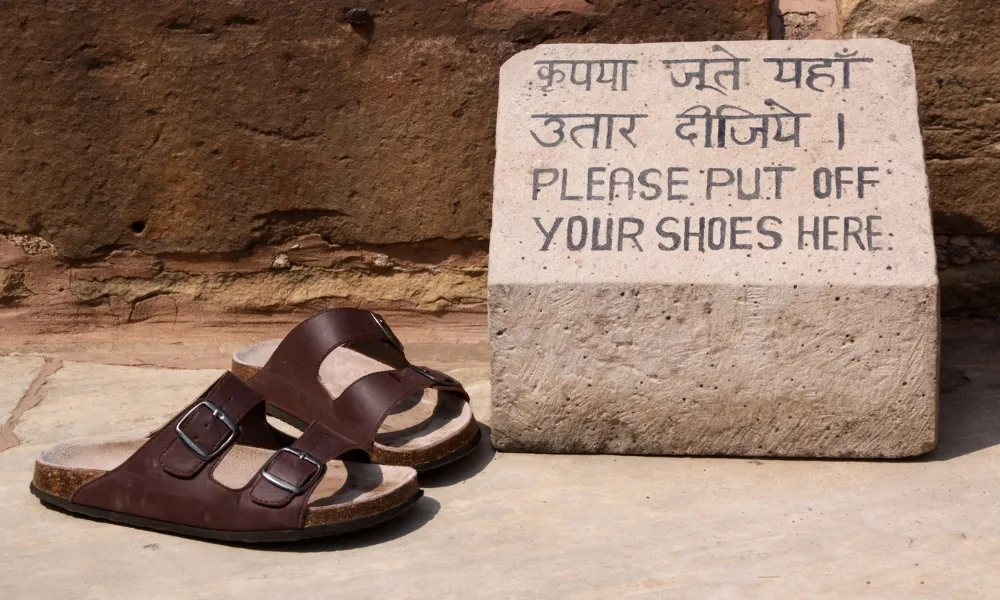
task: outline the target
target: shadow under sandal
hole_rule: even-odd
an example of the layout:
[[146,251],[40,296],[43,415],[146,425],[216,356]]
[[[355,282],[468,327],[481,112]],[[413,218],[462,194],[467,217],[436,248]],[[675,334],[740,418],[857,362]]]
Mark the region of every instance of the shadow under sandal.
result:
[[322,312],[300,323],[283,340],[270,340],[243,348],[234,353],[232,370],[256,390],[268,397],[268,413],[300,429],[314,420],[342,433],[349,432],[360,415],[388,413],[375,436],[370,458],[379,464],[412,466],[418,471],[427,471],[455,461],[472,452],[479,441],[480,433],[468,401],[469,397],[459,382],[440,371],[411,365],[405,356],[403,346],[380,316],[373,312],[357,309],[339,308]]
[[336,460],[345,453],[368,448],[376,424],[370,423],[368,443],[341,435],[320,424],[313,424],[296,440],[267,425],[264,398],[229,372],[164,427],[142,440],[110,442],[76,442],[54,446],[37,457],[31,491],[47,504],[69,512],[123,524],[189,536],[233,542],[281,542],[336,535],[374,525],[406,511],[421,497],[414,469]]

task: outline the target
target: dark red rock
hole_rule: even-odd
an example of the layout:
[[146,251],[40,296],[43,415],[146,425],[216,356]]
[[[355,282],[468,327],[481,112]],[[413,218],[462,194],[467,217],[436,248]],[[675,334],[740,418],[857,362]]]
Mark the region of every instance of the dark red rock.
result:
[[769,0],[613,0],[376,1],[365,4],[374,19],[368,25],[346,23],[347,2],[315,0],[223,2],[63,0],[43,3],[15,3],[0,13],[0,134],[3,140],[0,168],[0,232],[34,234],[53,244],[63,257],[85,258],[133,248],[150,254],[239,252],[317,232],[329,243],[390,244],[488,237],[498,68],[511,54],[541,42],[628,42],[767,38]]

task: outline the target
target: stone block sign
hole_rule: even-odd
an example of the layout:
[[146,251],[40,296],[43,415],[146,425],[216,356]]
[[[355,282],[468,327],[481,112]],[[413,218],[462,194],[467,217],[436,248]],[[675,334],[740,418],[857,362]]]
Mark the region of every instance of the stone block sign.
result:
[[508,451],[852,457],[905,457],[933,450],[937,441],[938,291],[927,184],[917,112],[914,69],[909,47],[885,40],[719,42],[628,45],[543,45],[512,57],[501,69],[489,286],[494,444]]

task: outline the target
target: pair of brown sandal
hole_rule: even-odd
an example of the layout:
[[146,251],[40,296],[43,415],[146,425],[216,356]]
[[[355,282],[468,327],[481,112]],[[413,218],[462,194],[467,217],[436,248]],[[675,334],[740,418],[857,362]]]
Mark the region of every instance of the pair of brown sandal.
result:
[[[335,535],[371,526],[405,512],[422,496],[416,472],[437,468],[470,454],[479,442],[479,430],[461,384],[442,372],[410,364],[398,339],[378,314],[356,309],[336,309],[322,312],[301,323],[284,338],[253,345],[235,352],[232,369],[164,426],[143,440],[65,443],[46,450],[37,458],[31,491],[45,503],[67,511],[127,525],[216,540],[243,542],[289,541]],[[272,427],[265,418],[269,414],[305,431],[297,439]]]

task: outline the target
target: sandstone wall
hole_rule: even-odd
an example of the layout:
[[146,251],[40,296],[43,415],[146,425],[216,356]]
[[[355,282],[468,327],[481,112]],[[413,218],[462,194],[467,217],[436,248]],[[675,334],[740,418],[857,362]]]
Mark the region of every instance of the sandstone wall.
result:
[[991,0],[769,0],[475,0],[371,1],[372,22],[347,24],[348,2],[248,0],[241,2],[63,0],[44,3],[15,3],[0,13],[0,134],[0,328],[57,329],[151,320],[231,323],[347,303],[392,308],[484,310],[498,69],[506,58],[539,42],[628,42],[825,37],[882,35],[913,45],[916,57],[942,270],[944,309],[950,314],[997,314],[1000,294],[1000,200],[995,198],[1000,86],[995,31],[998,10]]
[[483,310],[498,70],[507,57],[536,43],[563,41],[622,42],[767,38],[770,0],[375,0],[365,5],[375,19],[361,24],[347,24],[344,13],[355,5],[338,0],[249,0],[242,2],[64,0],[44,3],[17,3],[0,13],[0,128],[4,141],[0,171],[0,301],[6,321],[57,320],[118,323],[144,319],[238,319],[347,302],[399,308]]
[[1000,35],[1000,5],[994,0],[837,0],[843,37],[887,37],[911,45],[916,62],[922,124],[938,245],[943,311],[948,314],[1000,315]]

